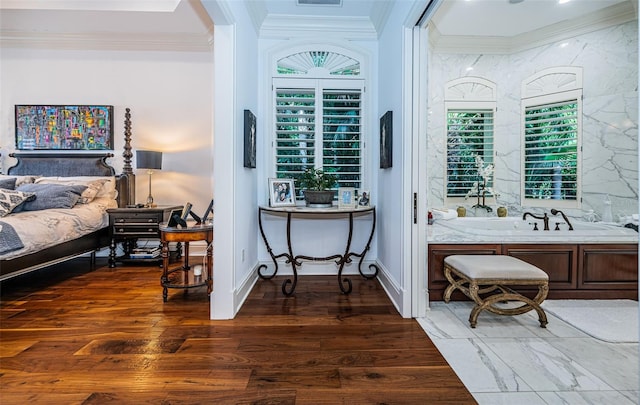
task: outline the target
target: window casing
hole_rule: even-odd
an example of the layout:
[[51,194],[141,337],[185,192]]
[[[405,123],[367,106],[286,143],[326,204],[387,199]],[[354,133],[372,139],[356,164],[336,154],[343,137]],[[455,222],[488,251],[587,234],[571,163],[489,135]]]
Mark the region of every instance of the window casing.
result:
[[523,123],[522,188],[523,204],[529,206],[580,208],[580,172],[581,150],[580,146],[582,106],[582,91],[579,89],[523,99],[522,111]]
[[[363,161],[363,144],[362,131],[364,110],[363,99],[364,87],[362,79],[309,79],[275,78],[273,87],[275,132],[274,147],[275,175],[279,178],[290,178],[297,179],[308,168],[322,169],[336,174],[338,178],[337,187],[348,187],[361,188]],[[296,193],[298,198],[302,197],[300,188],[296,181]]]

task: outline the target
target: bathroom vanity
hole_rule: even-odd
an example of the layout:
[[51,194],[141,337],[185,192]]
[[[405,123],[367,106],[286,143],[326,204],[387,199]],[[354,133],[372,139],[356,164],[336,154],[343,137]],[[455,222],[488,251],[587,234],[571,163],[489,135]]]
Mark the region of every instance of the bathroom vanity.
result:
[[[504,228],[504,222],[500,223],[503,228],[492,235],[490,222],[483,228],[482,235],[468,231],[474,228],[470,221],[460,221],[456,224],[449,222],[445,226],[436,222],[429,231],[428,256],[428,284],[430,300],[442,300],[444,290],[448,284],[444,276],[444,257],[455,254],[488,254],[513,256],[539,267],[549,275],[549,299],[638,299],[638,245],[636,232],[625,228],[613,227],[608,235],[603,231],[594,233],[541,231],[532,235],[527,232],[510,231]],[[454,295],[451,299],[466,299],[462,294]],[[580,230],[580,224],[576,224],[576,228]],[[530,293],[535,295],[533,288]]]

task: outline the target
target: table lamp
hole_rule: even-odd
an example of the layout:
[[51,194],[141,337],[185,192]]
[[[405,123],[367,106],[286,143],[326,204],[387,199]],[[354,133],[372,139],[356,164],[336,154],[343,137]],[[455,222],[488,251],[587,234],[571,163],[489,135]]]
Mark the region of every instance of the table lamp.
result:
[[136,164],[138,169],[146,169],[149,176],[149,194],[146,201],[146,207],[154,207],[157,205],[153,203],[153,199],[151,191],[151,175],[153,174],[153,170],[160,170],[162,163],[162,152],[153,151],[138,150],[136,153]]

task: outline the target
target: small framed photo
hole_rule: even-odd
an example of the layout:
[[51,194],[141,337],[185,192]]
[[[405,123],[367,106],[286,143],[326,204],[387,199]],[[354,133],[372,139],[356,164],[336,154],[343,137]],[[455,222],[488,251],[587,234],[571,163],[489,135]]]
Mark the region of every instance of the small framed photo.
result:
[[244,110],[244,168],[256,168],[256,116],[249,110]]
[[271,207],[296,206],[295,198],[294,179],[269,178],[268,187],[270,194],[269,200]]
[[369,207],[370,205],[370,201],[371,197],[370,192],[369,190],[361,190],[358,196],[357,206],[362,207]]
[[355,188],[347,187],[339,187],[338,190],[338,209],[354,208],[355,204]]

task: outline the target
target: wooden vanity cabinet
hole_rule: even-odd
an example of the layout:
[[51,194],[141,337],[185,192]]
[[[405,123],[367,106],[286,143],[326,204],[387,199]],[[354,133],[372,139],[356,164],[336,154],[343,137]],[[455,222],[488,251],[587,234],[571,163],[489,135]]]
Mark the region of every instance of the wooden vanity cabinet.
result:
[[[502,249],[500,244],[480,244],[476,245],[472,244],[430,244],[428,251],[428,271],[430,300],[441,301],[448,282],[444,276],[444,259],[448,256],[458,254],[477,254],[500,255]],[[459,291],[455,291],[452,296],[452,300],[458,300],[466,297]]]
[[581,272],[578,279],[578,288],[583,289],[626,290],[637,290],[638,284],[638,249],[637,245],[588,244],[579,245],[579,256]]
[[502,246],[502,254],[515,257],[531,264],[545,271],[549,277],[549,285],[550,289],[575,289],[577,285],[578,261],[578,247],[574,244],[506,244]]
[[[444,276],[444,257],[455,254],[499,254],[513,256],[541,268],[549,275],[549,299],[638,299],[638,246],[634,244],[467,244],[429,244],[428,249],[428,284],[430,300],[441,301],[446,287],[448,283]],[[454,293],[452,300],[467,299],[462,294],[458,295]]]

